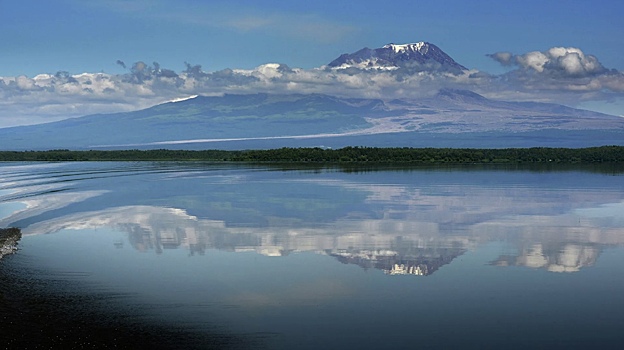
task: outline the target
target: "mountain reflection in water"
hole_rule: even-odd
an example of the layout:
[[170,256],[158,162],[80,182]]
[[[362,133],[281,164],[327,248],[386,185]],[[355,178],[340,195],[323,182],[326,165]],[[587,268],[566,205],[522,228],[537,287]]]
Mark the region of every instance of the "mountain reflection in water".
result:
[[[14,326],[0,335],[17,348],[81,345],[85,338],[108,347],[131,347],[148,341],[163,348],[255,348],[285,349],[474,348],[527,349],[620,348],[624,340],[624,298],[624,183],[621,171],[598,172],[581,169],[509,169],[499,167],[423,168],[378,170],[298,169],[208,163],[78,162],[74,163],[5,163],[0,165],[0,226],[22,229],[17,253],[3,256],[0,264],[0,321]],[[70,345],[58,339],[74,339]]]
[[[379,269],[390,275],[430,275],[467,251],[490,241],[504,241],[517,248],[491,262],[495,266],[523,266],[557,272],[573,272],[594,264],[604,247],[624,244],[624,204],[621,184],[617,176],[601,177],[610,180],[598,186],[587,177],[598,176],[580,172],[547,173],[490,171],[468,173],[443,170],[356,174],[330,172],[264,172],[254,169],[201,166],[182,168],[157,166],[140,168],[121,165],[121,169],[104,169],[63,173],[55,170],[55,176],[63,175],[63,182],[48,181],[48,172],[34,173],[21,185],[17,175],[3,186],[11,190],[4,202],[22,203],[23,207],[4,218],[0,223],[22,225],[24,235],[46,234],[64,230],[95,229],[106,227],[126,233],[129,245],[138,251],[152,251],[161,255],[166,249],[187,249],[190,255],[202,254],[211,249],[238,252],[252,251],[267,256],[279,256],[308,251],[331,256],[346,264],[355,264],[367,269]],[[147,193],[115,180],[125,174],[132,184],[140,180]],[[598,215],[594,212],[606,206],[618,216]],[[87,180],[81,173],[98,174]],[[164,203],[168,206],[148,205]]]
[[[113,208],[101,211],[75,214],[39,222],[24,229],[25,234],[42,234],[71,229],[96,229],[100,227],[109,227],[127,234],[129,245],[139,251],[152,251],[161,255],[165,249],[187,249],[190,255],[202,254],[211,249],[239,252],[251,251],[268,256],[284,256],[292,253],[309,251],[332,256],[342,263],[356,264],[364,268],[376,268],[392,274],[428,275],[478,244],[504,239],[518,247],[517,254],[502,256],[492,263],[498,266],[515,265],[546,269],[556,272],[574,272],[585,266],[593,265],[604,246],[624,244],[624,227],[597,227],[593,220],[571,221],[571,216],[536,217],[532,216],[514,216],[501,220],[490,220],[458,226],[438,223],[387,218],[354,220],[349,218],[338,220],[330,224],[309,227],[289,225],[281,226],[253,227],[230,225],[224,221],[201,219],[187,214],[184,210],[159,207],[135,206]],[[439,212],[436,216],[445,216]]]

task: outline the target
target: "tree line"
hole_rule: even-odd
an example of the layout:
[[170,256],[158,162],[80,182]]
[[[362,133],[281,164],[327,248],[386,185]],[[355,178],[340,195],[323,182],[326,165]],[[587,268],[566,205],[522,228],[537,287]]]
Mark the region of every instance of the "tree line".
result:
[[311,148],[281,148],[277,149],[228,151],[224,150],[171,150],[167,149],[145,150],[96,150],[80,151],[64,149],[41,151],[0,151],[0,161],[203,161],[305,163],[395,163],[430,164],[447,163],[451,164],[484,163],[624,163],[624,146],[603,146],[584,148],[549,148],[545,147],[525,148],[490,149],[458,148],[407,148],[348,147],[337,149]]

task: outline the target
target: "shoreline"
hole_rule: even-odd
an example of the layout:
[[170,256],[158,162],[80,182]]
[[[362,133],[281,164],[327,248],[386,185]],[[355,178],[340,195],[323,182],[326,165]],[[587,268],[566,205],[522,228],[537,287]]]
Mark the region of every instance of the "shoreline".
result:
[[416,165],[447,164],[594,164],[610,163],[624,164],[624,146],[602,146],[583,148],[549,148],[545,147],[484,149],[470,148],[407,148],[347,147],[338,149],[322,148],[290,148],[246,150],[177,150],[165,149],[143,150],[78,150],[60,149],[41,151],[0,151],[0,161],[174,161],[205,161],[229,163],[288,163],[330,165],[357,164],[403,164]]
[[12,228],[0,228],[0,259],[7,255],[14,254],[17,250],[17,244],[21,237],[21,231],[19,228],[15,228],[11,227]]

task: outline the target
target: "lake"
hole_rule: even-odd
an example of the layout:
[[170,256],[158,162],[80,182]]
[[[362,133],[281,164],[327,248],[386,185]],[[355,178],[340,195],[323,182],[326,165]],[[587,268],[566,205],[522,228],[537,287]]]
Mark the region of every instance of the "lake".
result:
[[624,338],[624,172],[608,168],[582,168],[483,166],[399,168],[292,168],[215,163],[79,162],[71,163],[0,163],[0,227],[19,227],[22,233],[17,252],[0,258],[0,274],[5,292],[1,330],[4,345],[25,347],[38,344],[83,346],[98,345],[135,347],[145,343],[157,348],[347,349],[414,348],[621,348]]

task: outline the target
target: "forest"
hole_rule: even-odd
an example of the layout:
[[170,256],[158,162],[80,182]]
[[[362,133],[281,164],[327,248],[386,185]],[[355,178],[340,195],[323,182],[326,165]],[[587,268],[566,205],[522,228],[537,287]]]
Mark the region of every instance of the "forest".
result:
[[453,148],[387,148],[365,147],[347,147],[339,149],[309,148],[281,148],[277,149],[228,151],[222,150],[170,150],[166,149],[144,150],[89,150],[83,151],[62,149],[42,151],[0,151],[0,161],[201,161],[275,163],[313,163],[322,164],[345,163],[388,164],[392,163],[427,164],[443,164],[530,163],[565,163],[570,164],[593,163],[624,163],[624,146],[602,146],[586,148],[548,148],[544,147],[495,149]]

